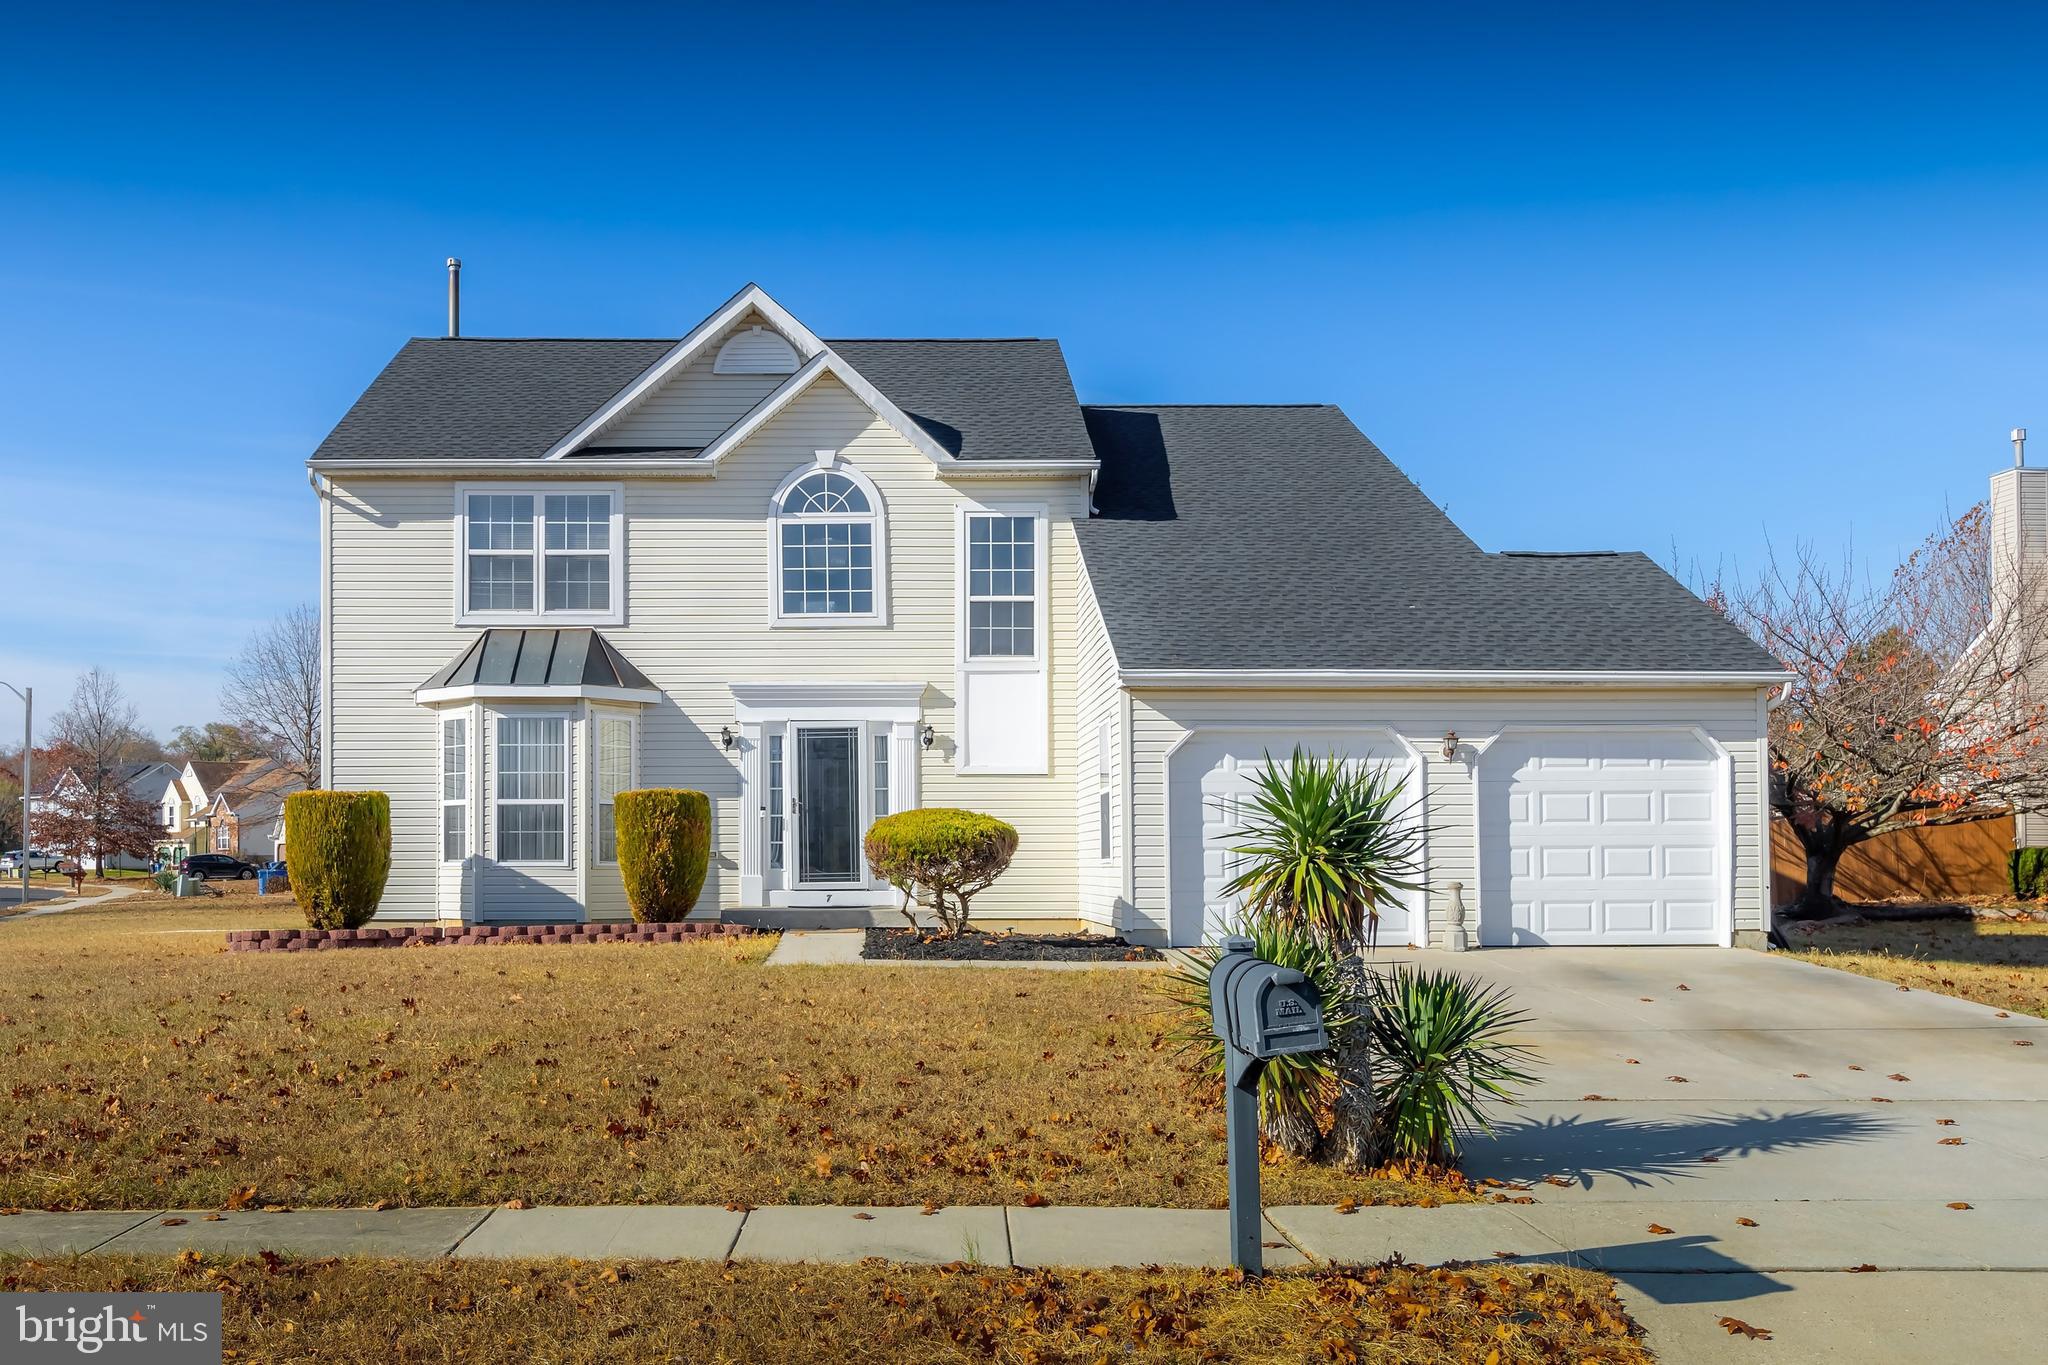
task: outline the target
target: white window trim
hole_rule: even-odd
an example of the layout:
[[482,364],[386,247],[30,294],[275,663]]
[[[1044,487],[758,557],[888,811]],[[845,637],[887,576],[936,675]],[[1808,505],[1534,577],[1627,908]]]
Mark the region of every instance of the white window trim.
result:
[[[770,629],[808,629],[885,628],[890,625],[888,517],[886,503],[873,480],[834,451],[818,450],[812,463],[794,470],[779,483],[770,501],[767,527],[769,623]],[[782,608],[782,528],[786,520],[796,522],[835,520],[869,523],[872,528],[874,610],[868,613],[824,614],[786,614]],[[840,517],[784,517],[781,509],[783,498],[799,481],[822,470],[837,473],[851,480],[869,500],[871,512]]]
[[[454,624],[464,626],[523,626],[527,627],[624,625],[626,617],[626,530],[623,483],[556,482],[543,483],[458,483],[454,491],[454,579],[453,584]],[[469,611],[467,599],[468,500],[471,495],[522,495],[534,497],[533,608],[527,611]],[[545,498],[550,495],[606,494],[611,498],[609,566],[611,605],[604,611],[546,610]]]
[[[489,718],[490,763],[488,770],[490,789],[485,795],[490,817],[491,860],[505,866],[570,867],[574,865],[577,840],[574,826],[575,714],[568,711],[493,711]],[[559,859],[535,860],[509,860],[500,856],[499,845],[503,823],[500,817],[500,807],[507,804],[545,805],[551,802],[535,800],[500,800],[497,784],[502,776],[502,763],[499,751],[499,729],[503,722],[509,720],[559,720],[563,725],[564,791],[560,803],[563,813],[563,856]]]
[[[441,851],[439,860],[442,864],[465,862],[474,844],[474,821],[470,806],[473,734],[468,712],[454,715],[438,714],[440,722],[442,795],[440,803],[441,813]],[[463,795],[457,799],[447,796],[447,779],[450,775],[446,729],[449,724],[462,725],[462,758],[460,774]],[[464,814],[463,846],[459,856],[451,859],[447,854],[445,821],[447,810],[452,807],[462,807]]]
[[[956,506],[955,549],[956,581],[954,599],[956,661],[956,693],[960,722],[956,739],[956,774],[974,776],[1044,775],[1051,770],[1050,732],[1042,736],[1040,760],[1024,764],[997,764],[977,762],[970,736],[972,725],[966,715],[969,675],[1005,673],[1036,675],[1041,691],[1044,723],[1050,726],[1050,630],[1049,607],[1052,567],[1050,551],[1051,507],[1046,503],[964,501]],[[1031,656],[969,657],[969,521],[976,516],[1031,517],[1035,519],[1034,652]]]
[[[1048,504],[961,503],[956,514],[956,654],[961,668],[972,670],[1029,672],[1043,669],[1047,657],[1050,510]],[[969,524],[977,518],[1028,517],[1034,518],[1033,617],[1033,652],[1029,655],[971,657],[969,650]]]
[[618,867],[616,856],[608,860],[602,856],[599,814],[603,803],[601,782],[602,744],[602,725],[608,721],[620,721],[628,726],[628,773],[626,790],[636,789],[640,783],[639,745],[640,726],[637,714],[593,709],[590,714],[589,835],[590,865],[600,867]]

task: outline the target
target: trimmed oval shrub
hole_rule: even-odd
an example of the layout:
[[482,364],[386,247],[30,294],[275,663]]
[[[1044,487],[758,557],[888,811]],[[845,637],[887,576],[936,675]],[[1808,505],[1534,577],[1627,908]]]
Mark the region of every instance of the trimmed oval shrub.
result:
[[967,928],[972,898],[993,883],[1008,867],[1019,845],[1018,831],[1008,823],[987,815],[953,808],[919,808],[876,819],[864,839],[864,852],[873,874],[888,881],[904,894],[903,914],[916,924],[911,904],[921,905],[939,920],[943,936],[955,937]]
[[374,915],[389,874],[392,836],[389,798],[384,792],[311,790],[289,794],[285,800],[287,874],[292,894],[312,928],[357,928]]
[[683,920],[698,901],[708,871],[712,828],[711,799],[699,790],[655,788],[619,792],[614,801],[617,859],[631,912],[637,922],[671,922]]

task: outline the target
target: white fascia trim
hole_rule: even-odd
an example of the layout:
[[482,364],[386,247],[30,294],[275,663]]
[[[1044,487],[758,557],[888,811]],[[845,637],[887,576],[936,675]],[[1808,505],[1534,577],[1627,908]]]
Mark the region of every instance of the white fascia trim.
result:
[[827,682],[763,681],[728,683],[735,706],[736,720],[744,724],[801,719],[832,719],[913,722],[920,718],[925,682]]
[[989,478],[1014,479],[1024,477],[1068,478],[1084,474],[1093,482],[1100,470],[1100,462],[1095,460],[986,459],[969,461],[952,459],[938,472],[938,476],[950,482]]
[[747,414],[701,450],[694,460],[713,467],[722,457],[754,434],[763,424],[783,410],[822,375],[829,372],[904,438],[935,464],[950,470],[963,464],[937,444],[928,433],[853,368],[850,363],[828,348],[818,353],[761,400]]
[[549,464],[537,459],[480,460],[470,459],[365,459],[308,461],[308,469],[319,474],[371,473],[402,477],[444,477],[450,474],[511,475],[534,480],[586,479],[595,474],[672,479],[715,478],[716,470],[698,466],[696,456],[676,459],[599,459],[581,458]]
[[1420,670],[1122,670],[1118,675],[1124,687],[1289,687],[1312,688],[1486,688],[1576,686],[1675,688],[1725,685],[1751,687],[1784,685],[1791,675],[1774,671],[1692,672],[1606,671]]
[[825,350],[824,343],[755,284],[749,283],[688,333],[660,359],[557,442],[543,458],[551,461],[561,459],[581,446],[594,434],[633,407],[669,376],[695,359],[711,342],[751,311],[761,311],[792,343],[807,361]]
[[660,690],[576,684],[548,685],[472,685],[416,689],[413,695],[417,704],[431,706],[449,703],[485,700],[507,702],[577,699],[619,702],[642,705],[653,705],[662,701]]

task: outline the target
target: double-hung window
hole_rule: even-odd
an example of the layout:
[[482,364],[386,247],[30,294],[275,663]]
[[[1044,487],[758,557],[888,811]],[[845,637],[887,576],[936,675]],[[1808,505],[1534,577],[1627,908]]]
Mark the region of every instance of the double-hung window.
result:
[[497,860],[508,863],[564,863],[567,858],[568,795],[566,718],[558,717],[505,716],[496,719],[496,797],[494,815]]
[[596,861],[606,864],[617,863],[615,812],[615,799],[619,793],[630,788],[633,780],[634,721],[626,718],[600,715],[595,721],[596,741],[596,779],[594,784],[596,807]]
[[1034,658],[1037,652],[1037,518],[1027,515],[972,513],[967,516],[967,654],[969,658]]
[[468,776],[466,718],[449,718],[442,722],[442,859],[448,862],[461,862],[467,855]]
[[1112,722],[1105,720],[1098,723],[1096,734],[1096,769],[1095,773],[1098,832],[1098,858],[1103,861],[1110,861],[1114,855],[1113,797],[1115,768]]
[[569,622],[615,623],[621,619],[623,536],[618,489],[573,488],[563,490],[467,488],[457,495],[462,553],[459,620],[469,624],[516,623],[554,619]]

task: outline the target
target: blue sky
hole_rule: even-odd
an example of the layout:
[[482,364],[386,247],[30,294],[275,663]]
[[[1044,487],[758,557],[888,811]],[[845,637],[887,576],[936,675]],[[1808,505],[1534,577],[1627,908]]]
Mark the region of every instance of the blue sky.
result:
[[1983,490],[2015,423],[2048,433],[2044,21],[2037,6],[1668,6],[1019,6],[171,7],[11,14],[12,63],[0,97],[0,512],[0,679],[36,685],[52,709],[84,666],[115,668],[158,729],[212,717],[221,667],[252,627],[315,591],[314,509],[301,461],[405,336],[442,330],[443,256],[464,257],[466,333],[675,336],[751,278],[825,335],[1057,335],[1085,400],[1334,401],[1488,548],[1642,547],[1666,562],[1755,565],[1769,541],[1849,545],[1879,569]]

